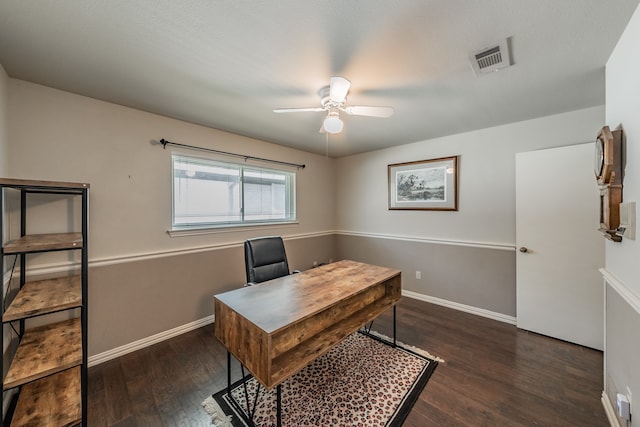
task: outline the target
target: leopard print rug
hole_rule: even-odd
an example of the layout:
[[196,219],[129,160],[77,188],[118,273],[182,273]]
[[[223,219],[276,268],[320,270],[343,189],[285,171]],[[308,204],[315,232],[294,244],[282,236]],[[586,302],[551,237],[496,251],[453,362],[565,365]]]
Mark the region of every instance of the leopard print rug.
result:
[[[394,348],[360,333],[355,333],[302,370],[282,383],[282,426],[400,426],[437,365],[436,361],[400,347]],[[253,405],[256,391],[260,388],[253,422],[260,427],[276,426],[276,390],[267,391],[251,377],[247,382],[249,401]],[[206,400],[203,405],[212,417],[215,426],[246,426],[247,424],[232,406],[225,389]],[[233,397],[246,412],[246,399],[243,385],[240,381],[232,386]]]

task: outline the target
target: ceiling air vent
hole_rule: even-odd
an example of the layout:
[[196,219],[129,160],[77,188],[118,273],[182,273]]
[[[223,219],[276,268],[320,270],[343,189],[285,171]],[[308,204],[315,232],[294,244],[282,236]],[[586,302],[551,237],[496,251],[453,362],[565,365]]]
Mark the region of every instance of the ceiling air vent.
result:
[[500,41],[500,42],[483,49],[469,53],[469,57],[472,68],[476,76],[483,74],[491,73],[510,66],[510,58],[507,39]]

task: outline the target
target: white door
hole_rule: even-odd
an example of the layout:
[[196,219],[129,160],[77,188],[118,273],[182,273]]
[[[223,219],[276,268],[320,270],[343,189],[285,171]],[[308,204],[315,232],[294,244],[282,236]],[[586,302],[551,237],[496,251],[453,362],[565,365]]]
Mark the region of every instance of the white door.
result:
[[602,277],[598,270],[605,263],[604,238],[597,229],[599,224],[599,195],[593,170],[594,144],[582,144],[516,154],[516,209],[517,327],[597,349],[603,349],[603,298]]

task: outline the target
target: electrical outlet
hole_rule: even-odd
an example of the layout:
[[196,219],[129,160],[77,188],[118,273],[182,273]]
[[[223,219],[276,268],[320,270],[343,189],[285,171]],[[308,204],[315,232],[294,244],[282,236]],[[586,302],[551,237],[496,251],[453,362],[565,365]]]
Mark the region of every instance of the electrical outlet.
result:
[[421,278],[421,271],[416,271],[416,279],[420,280]]
[[617,413],[620,418],[628,422],[631,418],[631,407],[630,402],[627,396],[621,393],[617,393],[616,397],[617,409]]
[[314,260],[313,263],[313,267],[317,267],[318,265],[318,264],[317,260]]

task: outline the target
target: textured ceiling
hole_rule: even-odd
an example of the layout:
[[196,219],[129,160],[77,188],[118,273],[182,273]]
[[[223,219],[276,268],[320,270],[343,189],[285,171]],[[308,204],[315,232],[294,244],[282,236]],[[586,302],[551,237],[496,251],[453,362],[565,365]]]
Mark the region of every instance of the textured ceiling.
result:
[[[394,0],[262,0],[184,0],[0,0],[0,63],[11,77],[259,139],[337,157],[604,104],[604,66],[639,0]],[[274,107],[319,107],[318,90],[336,74],[352,81],[347,104],[393,106],[396,112],[391,119],[345,116],[345,130],[337,136],[318,133],[324,113],[274,114]],[[467,54],[481,48],[508,37],[514,66],[495,73],[474,77]]]

